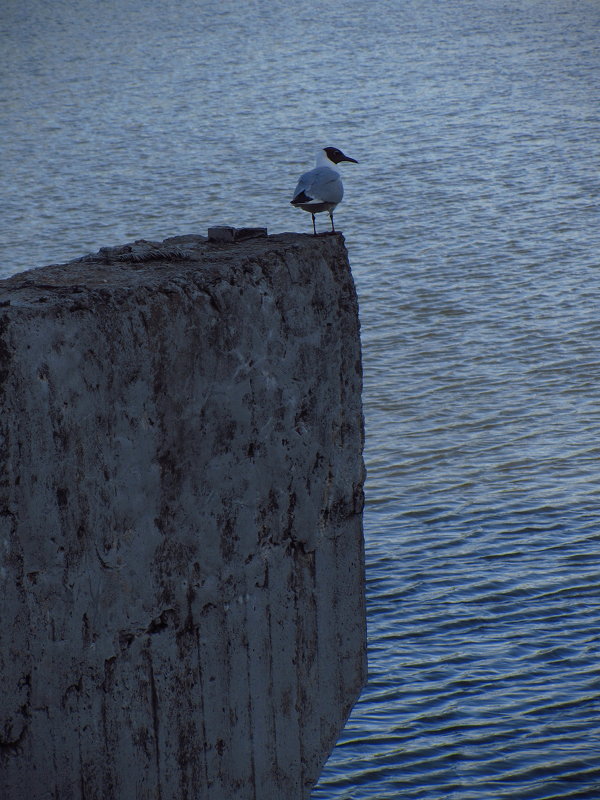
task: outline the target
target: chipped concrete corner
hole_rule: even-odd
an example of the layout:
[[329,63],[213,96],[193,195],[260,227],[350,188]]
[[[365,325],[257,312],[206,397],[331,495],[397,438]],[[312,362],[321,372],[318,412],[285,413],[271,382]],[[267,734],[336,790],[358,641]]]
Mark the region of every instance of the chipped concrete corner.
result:
[[0,282],[0,600],[2,607],[0,662],[0,796],[15,800],[187,800],[302,800],[307,798],[364,683],[366,668],[362,519],[363,485],[360,339],[356,296],[342,236],[281,235],[226,242],[191,236],[109,249],[66,265],[31,271]]

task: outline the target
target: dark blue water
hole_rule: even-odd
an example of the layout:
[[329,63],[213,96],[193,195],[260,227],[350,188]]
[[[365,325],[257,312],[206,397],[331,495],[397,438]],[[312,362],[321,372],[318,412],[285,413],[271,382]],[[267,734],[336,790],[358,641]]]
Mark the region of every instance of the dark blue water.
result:
[[344,230],[360,298],[364,355],[368,478],[365,522],[371,679],[313,794],[314,800],[468,800],[600,798],[600,5],[592,0],[352,2],[193,2],[6,2],[0,10],[3,44],[2,107],[2,269],[5,273],[81,255],[105,245],[205,230],[210,224],[267,225],[271,231],[310,230],[310,218],[288,205],[298,174],[312,165],[316,148],[333,143],[361,162],[344,169],[346,197],[336,214],[337,227]]

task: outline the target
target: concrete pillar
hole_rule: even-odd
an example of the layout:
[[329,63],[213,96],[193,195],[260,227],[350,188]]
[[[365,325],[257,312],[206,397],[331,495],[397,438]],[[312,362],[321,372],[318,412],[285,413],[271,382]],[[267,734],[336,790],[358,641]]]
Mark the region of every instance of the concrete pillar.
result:
[[363,485],[360,340],[356,296],[342,236],[284,235],[216,241],[190,236],[107,249],[69,264],[30,271],[0,282],[0,638],[0,797],[10,800],[299,800],[307,798],[366,679],[362,520]]

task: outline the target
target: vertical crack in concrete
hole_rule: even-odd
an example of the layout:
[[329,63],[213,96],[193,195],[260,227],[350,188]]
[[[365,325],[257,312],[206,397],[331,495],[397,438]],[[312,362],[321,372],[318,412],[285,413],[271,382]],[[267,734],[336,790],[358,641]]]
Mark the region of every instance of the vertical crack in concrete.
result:
[[207,750],[208,742],[207,738],[206,719],[205,693],[206,689],[204,681],[203,668],[202,666],[203,662],[200,641],[200,629],[196,629],[196,654],[198,662],[197,668],[199,691],[199,700],[201,715],[201,720],[202,742],[198,743],[202,754],[202,763],[204,775],[204,780],[203,785],[208,788],[209,782],[209,773],[207,759]]
[[[247,701],[247,711],[249,723],[249,728],[248,732],[250,743],[250,762],[251,784],[253,792],[252,800],[258,800],[257,796],[255,756],[254,717],[254,712],[252,696],[252,679],[251,666],[255,651],[251,645],[249,639],[246,642],[246,659],[248,694]],[[247,632],[250,628],[248,621],[248,606],[251,601],[249,597],[244,608],[244,627]]]
[[153,726],[155,745],[155,757],[157,773],[157,792],[158,800],[162,800],[162,789],[161,766],[160,748],[159,707],[159,699],[155,679],[152,655],[152,645],[148,640],[147,647],[148,671],[150,682],[151,705]]

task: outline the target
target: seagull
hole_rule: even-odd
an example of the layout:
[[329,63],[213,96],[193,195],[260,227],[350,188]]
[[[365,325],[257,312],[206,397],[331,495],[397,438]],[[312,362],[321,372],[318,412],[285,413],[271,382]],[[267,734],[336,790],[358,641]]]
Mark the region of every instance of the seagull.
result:
[[343,185],[337,166],[340,162],[346,162],[359,163],[354,159],[349,157],[335,147],[326,147],[318,152],[314,169],[302,175],[297,184],[291,204],[296,207],[311,213],[314,233],[316,236],[315,214],[326,211],[328,212],[331,220],[332,233],[335,233],[333,218],[333,210],[341,202],[343,195]]

